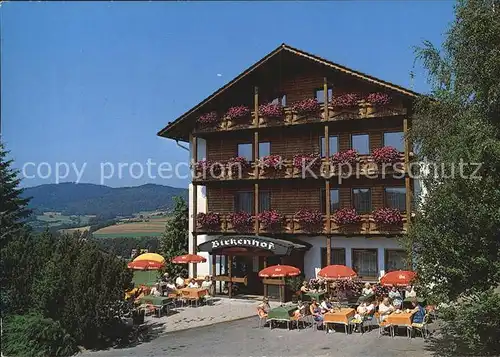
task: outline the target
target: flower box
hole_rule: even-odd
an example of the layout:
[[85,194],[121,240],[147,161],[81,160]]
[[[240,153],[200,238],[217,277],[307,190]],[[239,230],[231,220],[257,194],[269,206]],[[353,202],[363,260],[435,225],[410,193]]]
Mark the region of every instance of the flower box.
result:
[[302,230],[309,232],[319,232],[323,231],[323,217],[322,213],[318,210],[305,209],[301,209],[295,213],[294,220],[300,224]]
[[377,92],[375,93],[371,93],[366,97],[365,101],[373,106],[383,106],[387,105],[391,102],[391,98],[388,94],[384,93]]
[[266,156],[259,159],[259,166],[265,169],[268,168],[276,170],[281,170],[285,168],[285,167],[282,156],[280,155],[268,155],[270,156]]
[[354,165],[357,163],[358,159],[358,154],[355,150],[351,149],[350,149],[346,151],[342,151],[338,152],[331,156],[331,164],[335,166],[340,165],[338,166],[349,165]]
[[230,108],[229,108],[227,112],[226,111],[226,116],[228,119],[235,120],[239,119],[246,118],[250,115],[250,110],[248,107],[244,106],[235,106]]
[[358,94],[354,93],[346,93],[332,98],[331,103],[334,108],[353,108],[358,107],[359,103],[360,97]]
[[398,150],[393,147],[389,146],[385,146],[385,147],[374,149],[372,153],[372,157],[375,163],[379,164],[383,164],[385,163],[390,164],[394,164],[401,161],[400,154]]
[[282,105],[280,104],[268,103],[259,106],[259,115],[263,117],[270,118],[279,118],[283,116],[284,114],[284,109]]
[[259,222],[261,226],[264,230],[271,231],[276,231],[280,230],[283,223],[284,218],[282,214],[275,210],[267,210],[267,211],[260,212],[258,216]]
[[228,169],[228,171],[231,175],[232,176],[238,175],[246,173],[251,166],[250,162],[245,158],[243,157],[236,157],[228,160],[226,164]]
[[205,179],[210,178],[221,178],[221,175],[223,175],[224,163],[217,161],[212,161],[204,159],[196,162],[193,166],[197,177],[201,176]]
[[403,218],[399,210],[392,208],[380,208],[373,211],[372,215],[374,220],[377,224],[386,225],[399,225],[403,223]]
[[220,123],[220,119],[215,111],[214,111],[207,113],[203,114],[198,117],[197,122],[200,126],[205,128],[210,127],[210,128],[215,127]]
[[352,225],[360,223],[361,219],[361,216],[357,214],[356,210],[354,209],[344,208],[342,209],[336,210],[332,215],[332,219],[334,223],[340,226]]
[[292,165],[296,172],[305,173],[308,169],[314,172],[320,168],[322,163],[321,159],[319,154],[297,154],[293,156]]
[[321,106],[318,102],[316,98],[310,98],[294,103],[292,107],[294,111],[298,113],[299,115],[303,115],[318,114],[321,108]]
[[198,213],[196,217],[197,224],[202,230],[211,231],[216,231],[220,229],[221,223],[221,219],[219,213],[213,212],[210,212],[206,213]]
[[252,230],[253,224],[253,218],[251,214],[247,212],[242,211],[240,212],[236,212],[229,215],[229,221],[233,229],[238,232],[247,232],[251,230]]

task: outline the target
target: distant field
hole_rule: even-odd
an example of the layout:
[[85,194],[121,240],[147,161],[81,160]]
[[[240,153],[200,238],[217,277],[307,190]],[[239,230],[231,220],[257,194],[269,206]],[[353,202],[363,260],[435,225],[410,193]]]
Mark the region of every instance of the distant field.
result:
[[75,228],[65,229],[59,230],[62,232],[66,233],[70,233],[78,231],[85,232],[83,231],[88,231],[90,228],[90,226],[86,226],[82,227],[79,227]]
[[103,228],[93,233],[95,237],[109,238],[120,237],[131,237],[154,236],[161,235],[165,230],[165,226],[168,219],[169,218],[163,217],[159,218],[153,218],[146,222],[141,222],[123,223],[117,224]]
[[54,214],[46,214],[42,215],[36,215],[36,221],[32,222],[33,225],[38,226],[43,226],[47,225],[50,227],[55,227],[63,225],[71,224],[83,226],[88,225],[89,219],[94,216],[89,215],[87,216],[70,216]]

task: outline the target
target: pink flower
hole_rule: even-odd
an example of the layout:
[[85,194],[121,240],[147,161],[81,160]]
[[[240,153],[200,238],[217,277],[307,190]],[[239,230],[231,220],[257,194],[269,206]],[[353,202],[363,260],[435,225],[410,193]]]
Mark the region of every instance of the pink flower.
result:
[[261,222],[264,227],[267,228],[278,228],[278,227],[283,221],[283,217],[278,211],[274,210],[269,210],[261,212],[258,216],[259,222]]
[[272,168],[276,170],[279,170],[284,168],[284,166],[282,156],[278,155],[270,155],[264,157],[259,160],[261,166],[265,168]]
[[221,227],[220,226],[220,217],[219,213],[211,212],[207,212],[209,213],[198,213],[196,219],[197,217],[197,224],[201,226],[204,229],[212,231],[216,230]]
[[317,113],[320,109],[320,105],[317,100],[316,98],[310,98],[297,102],[293,105],[293,109],[299,113],[300,114],[310,114]]
[[323,217],[321,212],[318,210],[304,209],[300,209],[302,210],[297,211],[295,215],[295,219],[300,223],[306,226],[312,227],[320,225],[323,221]]
[[338,210],[333,213],[332,218],[335,223],[339,225],[342,225],[355,224],[360,222],[361,218],[357,213],[355,209],[344,208]]
[[228,108],[230,109],[226,112],[226,116],[230,119],[237,119],[241,118],[248,117],[250,113],[250,109],[248,107],[244,106],[235,106],[235,107]]
[[332,105],[335,107],[345,108],[357,106],[360,99],[359,95],[355,93],[346,93],[348,94],[343,94],[332,98]]
[[310,167],[311,169],[315,169],[319,168],[321,164],[321,160],[319,155],[317,154],[296,154],[293,158],[293,166],[296,168],[301,169],[306,167]]
[[242,171],[247,169],[251,166],[247,159],[243,157],[235,157],[228,160],[227,163],[228,168],[233,172],[238,172],[241,167]]
[[390,96],[387,94],[378,92],[376,93],[372,93],[367,96],[366,99],[367,102],[373,104],[371,105],[376,105],[381,106],[389,104],[391,100]]
[[358,153],[353,149],[348,149],[350,150],[338,152],[331,156],[331,163],[334,165],[354,165],[357,161],[358,157]]
[[251,229],[253,223],[253,219],[251,215],[247,212],[242,211],[240,212],[236,212],[229,215],[229,219],[233,227],[236,231],[247,231]]
[[401,161],[400,156],[398,150],[393,147],[389,146],[385,146],[387,147],[378,148],[373,150],[372,155],[374,161],[378,164],[386,163],[391,164],[397,163],[397,162]]
[[392,208],[380,208],[375,210],[372,214],[374,219],[376,223],[395,225],[402,223],[403,219],[401,214],[399,210]]
[[207,113],[199,116],[197,120],[198,122],[199,123],[205,125],[211,125],[219,122],[219,119],[217,113],[214,111]]
[[272,118],[282,117],[284,114],[284,110],[282,105],[280,104],[267,103],[259,106],[259,114],[264,117],[274,117]]

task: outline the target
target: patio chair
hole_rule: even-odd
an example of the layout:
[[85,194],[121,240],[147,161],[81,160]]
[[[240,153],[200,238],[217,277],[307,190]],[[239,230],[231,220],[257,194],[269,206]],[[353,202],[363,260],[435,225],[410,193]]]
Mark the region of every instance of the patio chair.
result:
[[373,326],[375,311],[374,309],[370,314],[364,316],[363,320],[361,324],[361,328],[363,329],[363,333],[364,331],[365,326],[368,326],[368,331],[371,331],[371,327]]
[[374,315],[375,320],[377,324],[379,327],[379,338],[383,335],[386,330],[389,329],[390,336],[393,337],[394,337],[394,326],[386,321],[382,321],[380,313],[376,312]]
[[430,314],[426,313],[425,315],[422,323],[413,323],[409,326],[407,326],[408,334],[411,338],[414,330],[415,331],[420,332],[424,340],[428,337],[429,333],[427,326],[430,318]]

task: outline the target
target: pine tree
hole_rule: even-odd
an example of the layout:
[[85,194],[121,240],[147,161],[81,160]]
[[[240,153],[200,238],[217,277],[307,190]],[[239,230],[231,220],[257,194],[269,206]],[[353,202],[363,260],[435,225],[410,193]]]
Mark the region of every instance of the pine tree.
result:
[[165,231],[160,240],[160,251],[167,261],[166,270],[172,278],[181,273],[186,267],[182,265],[170,263],[171,259],[179,255],[187,254],[188,250],[188,240],[189,236],[188,219],[188,208],[186,202],[180,197],[174,197],[175,203],[172,216],[167,223]]
[[21,196],[23,191],[19,186],[21,180],[18,177],[18,171],[13,169],[11,165],[13,161],[6,158],[9,152],[5,150],[3,145],[0,141],[0,249],[4,248],[8,242],[14,239],[15,235],[21,231],[24,227],[23,220],[30,215],[31,211],[27,207],[29,200]]

